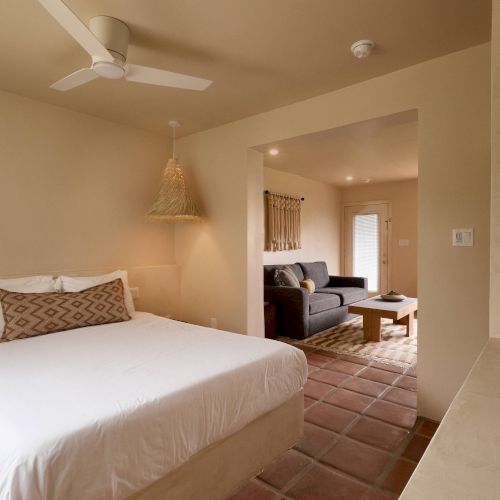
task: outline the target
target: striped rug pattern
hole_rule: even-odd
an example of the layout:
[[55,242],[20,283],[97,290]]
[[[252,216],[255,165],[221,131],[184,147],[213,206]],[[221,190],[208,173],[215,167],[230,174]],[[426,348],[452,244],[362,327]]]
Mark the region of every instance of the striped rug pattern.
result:
[[387,364],[403,367],[409,367],[417,364],[417,319],[414,325],[414,335],[410,338],[405,336],[406,326],[393,324],[392,320],[382,318],[381,337],[381,342],[365,341],[363,338],[362,317],[357,317],[351,320],[302,340],[280,337],[280,339],[288,343],[331,351],[340,354],[346,354]]

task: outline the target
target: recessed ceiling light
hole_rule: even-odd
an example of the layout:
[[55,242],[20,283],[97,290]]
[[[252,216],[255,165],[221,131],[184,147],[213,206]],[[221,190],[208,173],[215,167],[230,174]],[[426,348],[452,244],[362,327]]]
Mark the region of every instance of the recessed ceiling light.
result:
[[269,154],[273,156],[275,156],[279,154],[279,150],[276,148],[272,148],[269,150]]
[[353,180],[353,176],[346,176],[345,179],[347,181],[351,181]]

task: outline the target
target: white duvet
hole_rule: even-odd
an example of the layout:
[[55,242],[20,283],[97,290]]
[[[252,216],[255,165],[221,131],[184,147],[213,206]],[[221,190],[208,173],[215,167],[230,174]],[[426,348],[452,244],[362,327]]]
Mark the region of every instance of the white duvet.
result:
[[147,313],[138,313],[134,319],[127,322],[86,328],[0,344],[0,500],[29,500],[120,499],[142,489],[188,460],[196,452],[237,431],[256,418],[277,407],[301,389],[306,379],[306,362],[302,352],[283,343],[218,331],[161,318]]

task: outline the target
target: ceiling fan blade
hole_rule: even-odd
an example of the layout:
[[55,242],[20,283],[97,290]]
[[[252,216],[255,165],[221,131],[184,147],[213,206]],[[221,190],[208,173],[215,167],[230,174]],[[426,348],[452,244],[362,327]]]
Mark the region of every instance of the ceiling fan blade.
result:
[[148,84],[192,90],[202,91],[209,87],[213,82],[212,81],[187,75],[176,73],[154,68],[131,64],[125,65],[126,71],[125,79],[129,81]]
[[99,77],[91,68],[85,68],[74,72],[67,76],[59,80],[50,86],[50,88],[60,91],[66,91],[84,84]]
[[102,44],[82,21],[75,15],[65,3],[60,0],[38,0],[42,5],[69,34],[92,56],[98,56],[109,61],[113,61],[113,57],[107,49]]

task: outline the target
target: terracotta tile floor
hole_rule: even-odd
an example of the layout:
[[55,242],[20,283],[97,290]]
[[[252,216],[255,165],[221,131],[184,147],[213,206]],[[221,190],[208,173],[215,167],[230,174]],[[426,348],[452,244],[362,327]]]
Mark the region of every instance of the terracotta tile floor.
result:
[[380,500],[397,498],[406,484],[437,428],[438,423],[416,417],[416,368],[405,369],[323,351],[306,349],[309,367],[309,379],[305,387],[304,436],[296,446],[278,458],[257,477],[241,489],[231,500],[281,500],[285,499],[306,500]]

